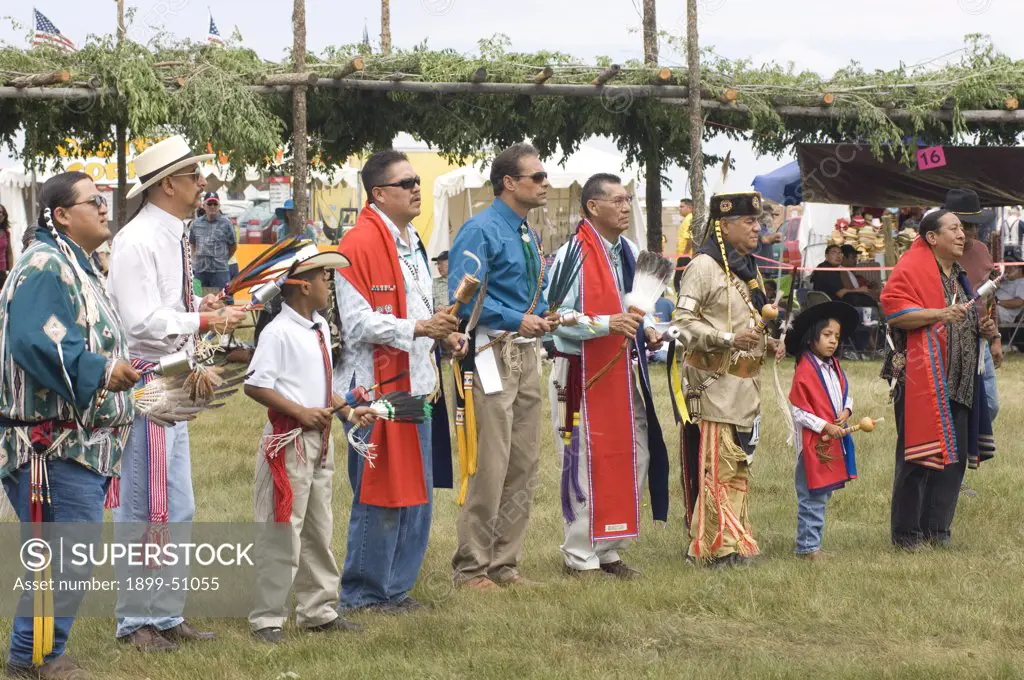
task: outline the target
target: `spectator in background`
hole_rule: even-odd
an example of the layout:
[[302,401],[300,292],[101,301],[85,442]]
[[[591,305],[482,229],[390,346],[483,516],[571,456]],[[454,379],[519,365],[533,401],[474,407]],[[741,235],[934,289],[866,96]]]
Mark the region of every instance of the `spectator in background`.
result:
[[194,275],[200,282],[203,288],[203,294],[218,294],[229,281],[229,261],[237,249],[237,243],[234,228],[229,219],[220,214],[220,201],[217,192],[207,192],[203,198],[204,215],[194,220],[190,231],[189,240],[193,247],[193,265]]
[[[877,285],[870,284],[857,275],[852,271],[841,271],[839,277],[844,286],[836,293],[843,301],[854,306],[867,307],[876,307],[880,291]],[[844,268],[856,268],[858,264],[858,250],[850,244],[843,244],[841,248],[842,260],[840,265]]]
[[1006,270],[1006,276],[1000,283],[995,296],[997,301],[998,322],[1001,327],[1010,326],[1016,326],[1021,311],[1024,307],[1024,268],[1019,265],[1021,258],[1010,257],[1005,261],[1009,264],[1018,263],[1014,266],[1008,266]]
[[680,200],[679,212],[682,218],[678,233],[676,251],[677,258],[676,269],[673,280],[674,289],[678,292],[680,280],[685,266],[690,260],[692,256],[692,237],[693,201],[687,197]]
[[[2,286],[6,280],[9,271],[14,262],[13,250],[11,241],[11,237],[9,217],[6,208],[0,204],[0,286]],[[26,229],[27,232],[32,230]]]
[[[774,230],[773,225],[774,213],[766,208],[759,217],[760,228],[759,244],[755,254],[760,257],[775,260],[781,260],[781,247],[777,245],[782,243],[785,237],[781,230]],[[759,259],[756,264],[764,276],[778,277],[781,270],[775,268],[773,264]]]
[[1014,206],[1009,208],[1001,226],[1002,244],[1004,255],[1004,261],[1009,255],[1020,259],[1021,253],[1021,236],[1022,228],[1020,216],[1021,216],[1021,210],[1020,206]]
[[826,247],[825,254],[825,260],[819,263],[811,276],[811,282],[814,290],[826,293],[833,300],[838,299],[838,291],[843,288],[840,272],[830,270],[839,267],[842,262],[842,252],[839,245],[831,244]]
[[281,222],[276,231],[276,239],[280,241],[291,235],[296,235],[312,241],[316,244],[317,240],[316,231],[311,224],[307,224],[303,228],[297,221],[293,199],[289,199],[280,207],[275,209],[275,215]]
[[[675,302],[664,295],[656,301],[654,316],[658,323],[667,323],[671,321],[675,306]],[[667,345],[664,345],[657,350],[649,352],[648,357],[650,361],[661,363],[667,363]]]
[[667,323],[671,321],[675,305],[672,300],[664,296],[663,296],[656,302],[654,315],[659,323]]
[[449,306],[448,277],[449,253],[447,250],[442,252],[432,260],[436,265],[439,275],[433,279],[433,288],[434,308],[438,309]]
[[1013,256],[1006,258],[1007,266],[1005,278],[1001,282],[996,293],[998,322],[1003,342],[1009,342],[1012,338],[1014,346],[1020,349],[1024,346],[1024,333],[1018,332],[1014,335],[1017,326],[1020,322],[1022,311],[1024,307],[1024,267],[1020,266],[1021,259]]
[[[856,249],[849,245],[839,246],[831,243],[826,249],[825,261],[819,264],[817,271],[813,272],[811,279],[814,290],[826,293],[833,300],[840,300],[859,308],[877,309],[877,304],[866,286],[861,286],[852,272],[830,270],[847,266],[844,256],[847,248],[852,251],[852,261],[856,265]],[[867,328],[862,326],[853,336],[854,350],[847,349],[843,353],[843,358],[850,360],[858,360],[857,351],[869,351],[873,349],[873,338]]]

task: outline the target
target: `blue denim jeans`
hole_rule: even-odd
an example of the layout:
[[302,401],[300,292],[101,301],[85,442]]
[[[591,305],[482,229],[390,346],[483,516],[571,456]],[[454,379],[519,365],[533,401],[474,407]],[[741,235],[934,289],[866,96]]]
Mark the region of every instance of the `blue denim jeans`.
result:
[[360,502],[360,487],[365,460],[349,447],[348,465],[349,477],[354,493],[348,532],[347,549],[341,583],[340,604],[341,609],[354,609],[375,605],[396,604],[407,598],[416,581],[426,553],[431,524],[433,483],[432,472],[431,424],[429,420],[417,426],[426,479],[427,503],[413,507],[390,508],[365,505]]
[[998,413],[1000,406],[996,380],[996,376],[994,364],[989,343],[983,341],[984,366],[982,378],[991,419],[994,421]]
[[228,270],[215,272],[195,272],[194,275],[200,282],[204,288],[222,288],[230,281],[230,272]]
[[802,454],[797,456],[795,475],[795,482],[798,510],[795,554],[806,554],[814,552],[820,549],[823,535],[826,506],[832,495],[831,491],[812,493],[808,488]]
[[[50,506],[44,506],[44,522],[92,522],[98,525],[103,522],[103,506],[109,479],[96,473],[77,463],[64,460],[52,460],[47,463],[47,472],[51,502]],[[32,668],[33,634],[33,617],[15,617],[11,634],[8,662],[13,665]],[[29,523],[30,478],[29,463],[3,479],[4,489],[21,522]],[[48,662],[64,654],[74,617],[55,617],[53,650],[44,660]],[[26,592],[22,599],[23,607],[25,596],[30,603],[34,593]]]
[[[113,510],[114,521],[118,523],[149,523],[149,457],[147,441],[148,421],[142,417],[136,417],[123,455],[120,488],[120,507]],[[187,423],[181,423],[165,429],[166,447],[168,523],[192,523],[195,508],[191,472],[189,438]],[[141,617],[117,617],[116,637],[126,636],[149,624],[160,630],[167,630],[180,624],[184,620],[179,616],[164,616],[155,618]],[[182,590],[177,596],[183,610],[185,594]],[[119,598],[119,609],[125,605],[125,601]],[[123,578],[128,575],[119,573],[118,577]],[[137,597],[132,601],[137,604]]]

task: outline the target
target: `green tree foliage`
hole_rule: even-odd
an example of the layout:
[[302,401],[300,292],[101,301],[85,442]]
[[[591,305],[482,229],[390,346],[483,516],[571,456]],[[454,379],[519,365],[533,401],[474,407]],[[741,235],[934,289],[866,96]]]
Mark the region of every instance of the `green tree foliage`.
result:
[[[145,46],[129,41],[119,48],[110,37],[91,37],[81,51],[68,55],[49,48],[26,50],[0,47],[0,80],[59,70],[70,71],[72,83],[115,92],[64,101],[0,99],[0,141],[11,146],[17,129],[25,130],[25,147],[13,150],[33,158],[54,158],[67,137],[78,139],[84,152],[108,150],[114,122],[124,120],[135,138],[180,131],[199,149],[209,144],[230,154],[232,165],[264,164],[280,145],[286,145],[291,125],[290,97],[253,91],[264,76],[288,72],[290,62],[267,63],[249,49],[172,41],[160,35]],[[855,62],[827,78],[782,65],[755,66],[748,61],[723,59],[710,52],[703,56],[702,91],[712,101],[728,87],[739,93],[735,104],[707,109],[708,136],[719,134],[749,138],[760,153],[782,153],[798,142],[867,141],[877,154],[891,153],[910,158],[909,138],[938,143],[1016,144],[1022,125],[967,123],[960,111],[1002,108],[1009,97],[1024,101],[1024,64],[997,52],[985,37],[968,35],[962,55],[950,62],[869,72]],[[588,136],[612,136],[629,162],[640,163],[651,149],[658,149],[665,165],[689,163],[688,120],[684,106],[638,96],[637,88],[650,86],[655,73],[640,62],[627,63],[601,97],[580,98],[516,95],[383,92],[323,87],[309,88],[311,154],[327,164],[340,163],[352,153],[388,146],[398,132],[410,132],[454,159],[529,138],[547,155],[558,146],[571,154]],[[513,53],[506,37],[498,36],[481,41],[477,55],[429,49],[425,44],[385,56],[368,53],[363,45],[339,46],[308,57],[308,68],[328,79],[356,55],[364,56],[365,69],[349,78],[427,82],[466,82],[481,67],[487,70],[487,82],[529,83],[544,66],[556,69],[549,84],[589,84],[611,60],[585,65],[560,52]],[[835,96],[831,118],[780,114],[780,107],[819,107],[823,93]],[[940,121],[929,114],[944,109],[952,112],[952,121]],[[685,83],[685,72],[675,71],[674,83]]]

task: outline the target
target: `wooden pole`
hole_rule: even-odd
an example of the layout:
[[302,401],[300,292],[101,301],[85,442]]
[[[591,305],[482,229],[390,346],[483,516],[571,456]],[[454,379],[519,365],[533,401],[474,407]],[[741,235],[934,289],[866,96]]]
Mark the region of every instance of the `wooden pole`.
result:
[[601,72],[592,82],[592,86],[604,86],[618,75],[621,69],[620,65],[614,64]]
[[[307,219],[307,157],[308,147],[307,124],[307,85],[295,85],[293,91],[293,129],[292,140],[293,162],[293,182],[292,191],[295,209],[291,226],[292,233],[300,234],[304,232]],[[294,74],[302,74],[306,71],[306,40],[305,0],[294,0],[293,19],[293,31],[294,41],[292,55]]]
[[[646,248],[651,252],[664,253],[662,213],[662,159],[660,146],[657,141],[657,135],[652,135],[647,138],[652,142],[643,149],[645,156],[645,174],[646,224]],[[643,33],[644,63],[649,67],[657,67],[659,58],[656,6],[655,0],[643,0]],[[655,88],[662,89],[663,85]]]
[[17,88],[36,87],[66,83],[70,81],[70,73],[66,71],[58,71],[60,72],[44,73],[18,77],[11,80],[9,84]]
[[643,0],[643,29],[644,63],[650,65],[656,65],[659,59],[659,51],[657,25],[656,6],[655,0]]
[[293,73],[270,74],[262,76],[261,80],[263,84],[271,86],[286,85],[311,85],[316,84],[319,78],[316,73],[306,73],[297,72]]
[[[127,150],[128,140],[126,119],[120,115],[115,125],[115,138],[117,157],[117,172],[118,176],[117,197],[114,222],[117,231],[127,223]],[[124,9],[124,0],[117,0],[117,44],[119,49],[123,46],[126,32]]]
[[554,74],[554,70],[551,66],[546,66],[534,76],[532,80],[535,85],[544,85]]
[[344,78],[354,73],[363,71],[365,67],[365,63],[362,56],[353,57],[348,64],[331,76],[332,79],[339,79]]
[[381,0],[381,50],[384,55],[389,55],[392,51],[392,39],[390,23],[390,0]]
[[692,232],[694,245],[703,243],[706,214],[703,181],[703,165],[702,142],[704,127],[702,111],[697,9],[698,0],[687,0],[687,50],[689,97],[688,101],[690,120],[690,191],[693,204]]
[[[308,87],[436,94],[497,94],[575,98],[600,98],[606,95],[605,88],[584,84],[483,83],[402,81],[404,74],[394,76],[389,80],[319,78],[316,84]],[[115,89],[75,83],[72,87],[26,87],[0,86],[0,100],[15,99],[43,101],[68,101],[114,95]],[[776,105],[772,108],[779,116],[796,118],[857,120],[859,111],[850,107],[837,107]],[[689,88],[684,86],[628,85],[630,95],[636,99],[656,99],[667,106],[690,107]],[[960,115],[964,122],[1024,126],[1024,109],[961,110]],[[894,109],[884,112],[892,120],[914,120],[919,117],[940,122],[954,121],[954,112],[950,110],[917,111]],[[751,109],[743,104],[724,105],[715,99],[699,98],[700,106],[706,110],[727,108],[734,113],[748,113]],[[290,94],[292,86],[248,85],[247,90],[258,95],[273,95]]]
[[670,83],[672,79],[672,72],[670,68],[666,67],[661,67],[651,79],[651,83],[654,85],[662,86]]

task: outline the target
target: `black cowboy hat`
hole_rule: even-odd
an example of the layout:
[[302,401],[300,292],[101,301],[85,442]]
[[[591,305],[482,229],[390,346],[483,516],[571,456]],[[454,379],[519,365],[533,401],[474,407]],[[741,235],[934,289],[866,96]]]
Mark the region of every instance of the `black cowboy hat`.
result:
[[823,319],[834,319],[839,322],[841,331],[841,341],[848,341],[861,323],[861,315],[858,309],[842,301],[832,301],[827,303],[818,304],[808,308],[795,317],[792,327],[787,331],[785,341],[787,353],[798,357],[806,333],[819,321]]
[[942,209],[956,214],[962,223],[971,224],[984,224],[994,219],[994,212],[990,209],[982,209],[978,195],[975,191],[967,189],[953,189],[948,192]]

